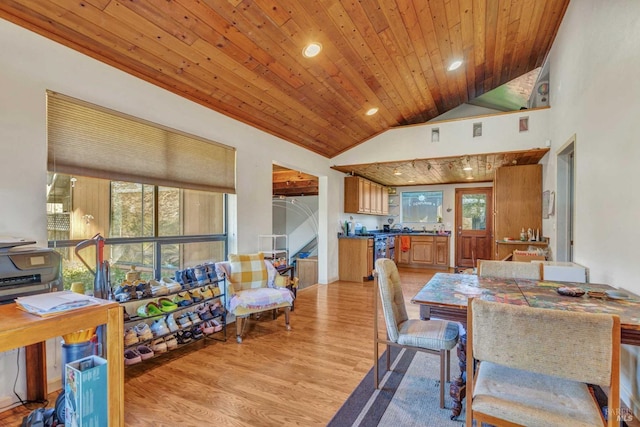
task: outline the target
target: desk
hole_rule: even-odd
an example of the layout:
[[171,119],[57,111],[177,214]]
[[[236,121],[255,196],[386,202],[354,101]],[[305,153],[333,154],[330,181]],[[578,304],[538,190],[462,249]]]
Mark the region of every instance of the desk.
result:
[[105,332],[107,345],[106,354],[108,362],[108,410],[110,426],[124,426],[124,377],[123,368],[124,362],[123,351],[123,315],[121,306],[117,303],[103,300],[99,305],[81,308],[49,317],[40,317],[23,311],[17,308],[15,303],[0,306],[0,352],[22,347],[28,347],[37,355],[27,361],[27,370],[34,369],[38,371],[38,378],[36,386],[40,388],[46,397],[46,357],[44,357],[45,340],[83,329],[105,324],[107,328]]
[[[412,298],[412,302],[421,305],[421,317],[427,319],[431,317],[460,322],[466,327],[467,303],[469,298],[475,297],[490,301],[544,308],[587,312],[617,314],[621,319],[621,340],[622,344],[640,345],[640,297],[633,295],[629,300],[616,300],[591,298],[586,295],[577,298],[559,295],[556,289],[562,286],[576,286],[588,291],[602,291],[616,289],[611,286],[602,284],[558,282],[503,278],[479,278],[475,275],[438,273]],[[452,381],[450,393],[454,400],[453,417],[460,415],[465,392],[462,375]],[[466,371],[466,336],[461,336],[457,352],[461,374]]]

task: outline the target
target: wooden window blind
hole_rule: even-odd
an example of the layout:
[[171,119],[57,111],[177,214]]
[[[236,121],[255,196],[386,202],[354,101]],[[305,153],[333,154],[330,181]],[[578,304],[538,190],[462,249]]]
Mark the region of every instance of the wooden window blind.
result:
[[235,193],[235,169],[236,153],[234,148],[210,141],[156,124],[53,92],[47,92],[48,170],[52,172],[122,181],[232,194]]

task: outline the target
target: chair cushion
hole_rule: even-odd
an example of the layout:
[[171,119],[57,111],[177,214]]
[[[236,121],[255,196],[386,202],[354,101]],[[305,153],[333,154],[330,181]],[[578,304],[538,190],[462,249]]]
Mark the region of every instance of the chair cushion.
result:
[[265,265],[263,253],[260,252],[256,254],[229,254],[230,272],[229,280],[234,286],[236,292],[241,290],[267,287],[268,279],[267,267]]
[[587,386],[583,383],[506,367],[482,360],[479,365],[472,404],[472,410],[522,425],[551,427],[580,426],[602,426],[599,410]]
[[248,311],[253,312],[275,308],[281,305],[290,306],[293,301],[293,296],[290,290],[286,288],[270,288],[266,287],[262,288],[247,289],[236,293],[230,300],[228,306],[229,311],[235,315],[241,315]]
[[434,350],[450,350],[457,344],[459,332],[458,324],[441,320],[425,320],[411,319],[402,323],[399,328],[399,336],[397,343],[403,345],[407,345]]

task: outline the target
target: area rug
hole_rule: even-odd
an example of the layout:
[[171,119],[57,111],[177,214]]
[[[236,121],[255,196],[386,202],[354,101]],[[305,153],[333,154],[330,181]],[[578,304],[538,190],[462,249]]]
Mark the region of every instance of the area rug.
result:
[[[392,371],[384,373],[386,355],[381,356],[380,371],[380,387],[377,391],[374,387],[373,370],[372,368],[327,425],[331,427],[354,426],[386,426],[403,427],[407,426],[460,427],[464,425],[464,412],[455,420],[450,420],[452,401],[448,394],[449,386],[445,386],[445,409],[439,408],[439,357],[435,355],[403,349],[392,348]],[[456,374],[457,360],[452,352],[452,376]]]

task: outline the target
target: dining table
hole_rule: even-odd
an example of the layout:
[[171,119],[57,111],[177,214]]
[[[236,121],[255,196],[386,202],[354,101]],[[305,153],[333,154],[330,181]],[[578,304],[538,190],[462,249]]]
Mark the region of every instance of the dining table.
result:
[[[640,297],[628,291],[623,291],[607,284],[580,283],[512,278],[480,277],[473,274],[445,273],[436,273],[428,283],[412,298],[411,302],[420,305],[420,318],[425,319],[435,318],[459,322],[466,332],[467,314],[467,306],[469,298],[478,298],[488,301],[550,309],[577,311],[591,313],[607,313],[619,316],[621,325],[621,344],[640,345]],[[460,371],[460,375],[451,381],[450,394],[454,401],[451,418],[456,418],[462,412],[462,401],[465,397],[466,347],[466,333],[462,332],[457,349]],[[578,296],[569,296],[558,293],[568,289]]]

